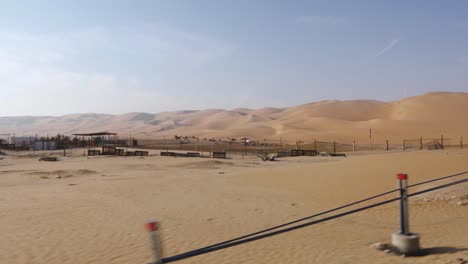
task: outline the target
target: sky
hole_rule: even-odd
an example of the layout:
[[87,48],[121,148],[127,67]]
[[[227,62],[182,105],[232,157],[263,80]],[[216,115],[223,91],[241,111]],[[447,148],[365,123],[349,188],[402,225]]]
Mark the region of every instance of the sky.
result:
[[468,1],[386,1],[238,0],[166,0],[130,1],[108,0],[12,1],[0,0],[0,116],[39,115],[61,115],[75,113],[96,113],[159,112],[191,109],[285,107],[323,100],[373,99],[387,101],[434,91],[468,92]]

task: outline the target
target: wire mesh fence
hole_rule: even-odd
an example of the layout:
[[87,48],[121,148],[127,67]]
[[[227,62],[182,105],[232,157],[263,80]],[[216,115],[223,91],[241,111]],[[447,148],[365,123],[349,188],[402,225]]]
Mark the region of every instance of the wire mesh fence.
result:
[[309,141],[277,140],[266,140],[258,141],[245,139],[239,140],[208,140],[195,138],[147,139],[138,139],[138,146],[144,148],[172,151],[207,152],[220,152],[244,154],[246,155],[272,153],[285,153],[297,150],[333,153],[342,152],[375,151],[382,151],[429,150],[438,150],[448,148],[464,148],[463,137],[458,139],[446,138],[442,137],[438,138],[427,138],[405,139],[398,142],[387,140],[376,142],[369,141],[364,143],[354,141],[350,142],[324,141],[315,140]]
[[[180,151],[208,153],[217,152],[235,153],[246,155],[253,155],[273,153],[287,153],[296,150],[333,153],[346,152],[373,151],[422,150],[439,150],[449,148],[465,148],[463,137],[455,138],[445,138],[442,136],[435,138],[406,138],[402,140],[370,140],[366,142],[360,141],[332,141],[310,140],[306,141],[298,140],[273,140],[269,139],[261,140],[253,140],[246,138],[237,139],[233,138],[225,139],[210,139],[194,137],[180,137],[176,136],[171,138],[127,139],[119,139],[117,143],[104,140],[96,143],[96,139],[84,141],[79,144],[71,140],[66,144],[67,148],[91,147],[95,147],[107,145],[124,146],[132,146],[149,149],[155,149],[169,151]],[[5,144],[0,144],[0,148],[5,149],[18,149],[18,146]],[[32,145],[24,149],[32,149]],[[64,146],[64,144],[57,144],[57,146]]]

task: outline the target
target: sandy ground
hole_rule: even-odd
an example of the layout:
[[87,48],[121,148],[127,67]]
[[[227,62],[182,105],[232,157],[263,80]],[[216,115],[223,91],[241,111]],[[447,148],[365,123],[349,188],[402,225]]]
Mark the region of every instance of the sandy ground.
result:
[[[83,157],[78,150],[56,162],[40,162],[37,157],[8,155],[0,157],[0,263],[45,263],[49,264],[82,263],[147,263],[152,260],[148,235],[142,226],[148,219],[161,220],[165,255],[169,256],[305,216],[394,188],[396,183],[395,174],[401,172],[409,173],[411,183],[468,170],[468,150],[380,153],[352,155],[345,158],[315,157],[284,158],[276,162],[263,162],[257,158],[218,160],[197,158],[149,157]],[[184,260],[179,263],[464,263],[461,259],[468,260],[468,205],[456,205],[466,199],[468,184],[410,201],[411,230],[422,235],[422,246],[429,254],[425,256],[402,258],[369,248],[372,243],[389,241],[391,233],[398,228],[398,207],[395,203],[270,238]]]

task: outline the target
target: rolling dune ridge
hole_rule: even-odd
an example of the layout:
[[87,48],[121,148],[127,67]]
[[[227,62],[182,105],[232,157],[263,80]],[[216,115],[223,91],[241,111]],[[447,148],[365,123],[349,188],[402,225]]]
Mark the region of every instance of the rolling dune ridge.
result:
[[121,115],[95,114],[75,114],[56,117],[0,117],[0,131],[7,133],[22,133],[26,135],[53,135],[58,133],[69,134],[80,132],[111,131],[140,138],[156,138],[177,135],[226,138],[247,136],[260,139],[291,139],[314,140],[312,139],[345,141],[360,140],[368,140],[368,132],[371,127],[375,141],[388,139],[399,142],[404,138],[435,138],[443,134],[448,138],[459,138],[468,134],[468,93],[436,92],[389,102],[369,100],[337,101],[326,101],[311,103],[289,108],[272,108],[250,109],[242,108],[230,110],[215,109],[166,112],[157,114],[141,113],[129,113]]

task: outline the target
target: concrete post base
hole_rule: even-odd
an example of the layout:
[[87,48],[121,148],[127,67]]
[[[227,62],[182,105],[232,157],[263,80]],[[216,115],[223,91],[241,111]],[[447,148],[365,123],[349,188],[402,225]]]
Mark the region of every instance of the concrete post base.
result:
[[406,235],[400,233],[400,232],[396,232],[392,234],[392,245],[399,251],[403,254],[410,255],[417,255],[420,250],[420,246],[419,244],[420,238],[418,234],[414,234]]

